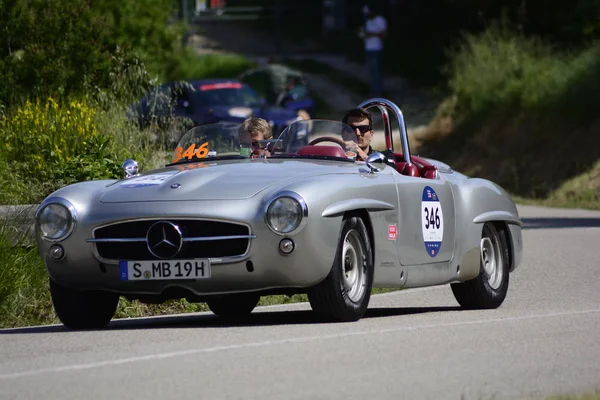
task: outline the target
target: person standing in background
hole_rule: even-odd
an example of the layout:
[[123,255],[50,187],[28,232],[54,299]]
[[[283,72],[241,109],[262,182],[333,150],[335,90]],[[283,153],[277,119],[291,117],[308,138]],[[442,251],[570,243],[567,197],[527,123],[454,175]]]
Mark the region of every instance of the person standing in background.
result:
[[383,44],[383,40],[387,35],[387,22],[385,18],[374,11],[372,6],[364,5],[362,10],[366,19],[364,29],[358,34],[364,40],[365,46],[365,58],[366,64],[371,80],[371,97],[382,97],[383,81],[382,60]]

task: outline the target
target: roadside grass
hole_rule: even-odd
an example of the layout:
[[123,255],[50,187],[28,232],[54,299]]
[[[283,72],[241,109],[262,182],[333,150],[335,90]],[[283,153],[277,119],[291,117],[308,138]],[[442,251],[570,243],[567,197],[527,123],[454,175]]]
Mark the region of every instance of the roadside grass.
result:
[[548,396],[545,400],[600,400],[600,389],[593,392],[581,394],[564,394]]

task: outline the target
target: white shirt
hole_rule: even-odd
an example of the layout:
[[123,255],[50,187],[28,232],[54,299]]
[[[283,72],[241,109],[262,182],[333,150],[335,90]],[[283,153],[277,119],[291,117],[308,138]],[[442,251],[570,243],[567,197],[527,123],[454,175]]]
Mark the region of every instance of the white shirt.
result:
[[[378,15],[374,18],[366,20],[366,26],[365,33],[381,33],[387,29],[387,22],[383,17]],[[383,48],[383,43],[381,37],[366,37],[365,40],[365,49],[368,50],[381,51]]]

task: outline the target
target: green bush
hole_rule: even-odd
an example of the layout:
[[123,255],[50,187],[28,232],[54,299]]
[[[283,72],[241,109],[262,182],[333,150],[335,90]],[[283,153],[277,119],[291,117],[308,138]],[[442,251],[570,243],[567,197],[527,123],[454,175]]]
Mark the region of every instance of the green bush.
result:
[[[100,0],[92,2],[85,0],[0,0],[0,74],[3,78],[3,84],[0,88],[0,103],[7,107],[18,106],[28,99],[53,97],[57,99],[88,96],[89,97],[111,88],[115,79],[114,72],[125,65],[141,61],[152,75],[162,80],[171,69],[171,64],[182,60],[181,36],[186,28],[181,24],[174,22],[178,4],[170,0]],[[127,88],[133,90],[139,88],[135,81]]]
[[76,101],[60,103],[50,97],[45,101],[26,102],[24,106],[11,111],[0,122],[0,134],[4,139],[0,144],[0,163],[5,167],[0,175],[0,181],[5,184],[20,183],[15,186],[4,186],[6,189],[0,197],[9,203],[19,202],[24,203],[38,202],[52,191],[67,184],[84,180],[117,178],[121,176],[120,163],[127,158],[133,157],[142,161],[160,151],[161,147],[152,141],[146,132],[140,132],[134,124],[127,121],[124,110],[116,105],[107,110],[95,108],[84,102]]
[[[419,144],[419,152],[443,160],[464,173],[493,180],[515,195],[533,198],[545,198],[572,179],[590,170],[598,160],[597,148],[600,144],[598,109],[600,105],[600,45],[592,44],[586,49],[570,52],[498,27],[492,27],[479,36],[468,35],[453,56],[448,72],[451,96],[425,136],[430,135]],[[590,187],[592,192],[597,191],[597,183]],[[585,194],[587,201],[594,197]]]
[[450,90],[457,97],[458,105],[466,112],[474,114],[507,110],[519,113],[521,112],[558,113],[562,116],[585,118],[596,112],[600,103],[600,98],[596,94],[600,86],[600,46],[592,45],[587,49],[574,53],[562,51],[536,39],[531,39],[505,29],[494,27],[477,36],[467,35],[464,41],[454,54],[448,69]]
[[14,0],[0,2],[0,24],[2,31],[2,41],[0,49],[0,72],[3,77],[3,84],[0,88],[0,101],[8,107],[21,103],[28,98],[68,95],[84,91],[87,85],[106,86],[111,60],[104,39],[107,35],[103,22],[85,0]]
[[191,49],[185,49],[180,52],[178,57],[171,60],[166,66],[165,81],[201,79],[208,78],[234,78],[246,70],[256,65],[246,58],[236,54],[208,54],[200,55],[194,54]]

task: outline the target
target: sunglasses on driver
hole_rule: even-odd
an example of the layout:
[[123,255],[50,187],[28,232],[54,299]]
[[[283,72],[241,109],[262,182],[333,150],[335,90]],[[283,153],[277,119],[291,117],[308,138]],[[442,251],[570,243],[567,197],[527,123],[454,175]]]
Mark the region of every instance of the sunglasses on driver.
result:
[[350,126],[355,132],[357,128],[358,129],[360,133],[364,135],[366,133],[371,130],[371,129],[370,125],[350,125]]

